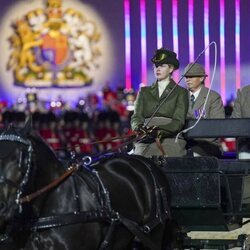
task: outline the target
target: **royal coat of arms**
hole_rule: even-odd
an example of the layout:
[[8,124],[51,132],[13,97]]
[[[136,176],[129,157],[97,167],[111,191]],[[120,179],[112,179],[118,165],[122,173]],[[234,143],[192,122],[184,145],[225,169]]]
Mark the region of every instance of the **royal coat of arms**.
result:
[[11,46],[11,52],[8,63],[7,68],[13,70],[14,77],[16,85],[26,87],[79,87],[89,85],[92,83],[94,75],[98,67],[98,59],[102,54],[97,44],[100,40],[100,36],[95,23],[86,19],[83,14],[71,8],[62,11],[62,0],[47,0],[46,9],[38,8],[31,11],[26,14],[20,19],[16,20],[13,25],[14,33],[9,39]]

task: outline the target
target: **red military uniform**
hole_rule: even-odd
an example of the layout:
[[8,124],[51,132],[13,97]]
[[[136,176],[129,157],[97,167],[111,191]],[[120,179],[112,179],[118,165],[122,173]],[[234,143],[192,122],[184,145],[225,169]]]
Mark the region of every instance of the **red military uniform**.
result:
[[90,145],[91,140],[87,131],[82,129],[76,129],[74,135],[74,137],[72,138],[76,152],[83,153],[92,153],[92,145]]
[[103,126],[100,127],[96,130],[95,135],[98,141],[99,140],[107,140],[107,142],[105,142],[101,143],[100,149],[101,151],[104,150],[113,149],[117,147],[117,146],[121,144],[121,142],[118,138],[118,140],[110,140],[110,141],[107,139],[111,139],[115,137],[119,137],[120,136],[118,132],[112,127],[109,126],[111,125],[106,122],[105,124],[103,121]]
[[62,148],[61,142],[60,138],[59,133],[54,131],[49,128],[44,128],[46,129],[41,129],[39,132],[42,138],[44,138],[47,143],[53,148],[51,149],[57,150]]
[[58,150],[62,148],[61,138],[58,129],[58,124],[57,119],[54,113],[50,111],[46,114],[44,114],[42,124],[42,128],[39,130],[40,134],[45,140],[54,150]]

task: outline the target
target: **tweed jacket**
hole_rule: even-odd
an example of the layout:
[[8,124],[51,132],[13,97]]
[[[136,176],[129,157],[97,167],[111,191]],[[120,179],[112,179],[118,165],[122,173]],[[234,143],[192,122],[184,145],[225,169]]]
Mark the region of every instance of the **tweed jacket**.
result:
[[[202,118],[207,119],[221,119],[225,118],[225,112],[222,100],[220,96],[216,91],[211,90],[209,94],[208,99],[206,105],[204,114],[202,114]],[[201,90],[195,102],[193,107],[192,108],[190,97],[189,98],[189,108],[187,116],[187,119],[197,119],[199,114],[201,111],[203,107],[209,89],[202,85]]]
[[[232,118],[250,118],[250,85],[248,85],[238,90],[236,99],[234,103],[233,111],[231,117]],[[246,137],[242,138],[237,138],[237,142],[238,156],[239,159],[249,159],[250,155],[250,138],[244,138]],[[243,158],[242,153],[242,152],[247,153]]]
[[234,103],[233,111],[231,117],[234,118],[250,118],[250,85],[248,85],[238,90],[236,99]]
[[[219,145],[219,142],[217,138],[196,138],[188,141],[188,148],[192,149],[193,152],[198,154],[202,156],[221,156],[221,149]],[[204,119],[221,119],[225,118],[225,112],[222,100],[220,96],[216,91],[210,90],[207,102],[205,108],[205,112],[203,112],[202,117]],[[202,85],[201,91],[195,101],[195,102],[192,108],[190,93],[189,96],[189,108],[187,116],[187,119],[197,119],[199,115],[202,111],[209,89]]]
[[160,134],[162,138],[169,137],[173,136],[180,132],[184,125],[188,109],[188,91],[182,87],[178,85],[171,79],[168,85],[161,96],[159,98],[158,86],[157,82],[150,86],[141,88],[136,99],[134,112],[131,118],[131,126],[133,130],[137,129],[139,125],[143,125],[146,119],[151,117],[151,116],[163,100],[165,100],[159,109],[154,115],[154,117],[164,117],[173,119],[171,122],[165,125],[159,125],[160,130]]

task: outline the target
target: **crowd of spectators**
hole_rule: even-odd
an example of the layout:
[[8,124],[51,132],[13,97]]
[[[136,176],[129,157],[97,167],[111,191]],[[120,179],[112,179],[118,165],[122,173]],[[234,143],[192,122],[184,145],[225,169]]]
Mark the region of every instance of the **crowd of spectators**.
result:
[[[126,92],[122,88],[114,91],[107,87],[103,91],[101,99],[96,95],[90,95],[85,99],[79,100],[78,104],[74,107],[69,108],[57,107],[52,105],[44,110],[37,109],[31,110],[28,108],[22,111],[18,110],[14,107],[10,108],[8,107],[0,109],[0,127],[7,127],[10,123],[18,127],[23,125],[26,119],[31,116],[32,117],[33,127],[46,141],[54,150],[61,150],[74,151],[78,153],[94,154],[98,152],[115,148],[123,142],[120,139],[107,141],[108,139],[125,135],[131,133],[130,122],[130,118],[132,114],[135,95],[133,91]],[[235,138],[226,138],[221,140],[221,144],[225,152],[235,152]],[[225,107],[226,115],[228,118],[232,111],[233,100],[229,100]]]
[[58,151],[62,150],[73,151],[80,153],[93,154],[98,152],[112,149],[120,145],[122,141],[118,139],[109,141],[110,138],[119,137],[130,132],[130,124],[129,124],[131,113],[130,106],[133,106],[134,96],[134,92],[121,89],[114,91],[107,87],[104,87],[101,97],[101,101],[99,96],[93,94],[79,100],[75,107],[69,107],[60,100],[60,105],[52,103],[46,108],[41,108],[38,98],[27,98],[25,110],[18,109],[16,105],[12,107],[5,107],[0,113],[1,127],[7,127],[10,123],[20,128],[24,123],[28,117],[32,117],[33,128],[39,133],[54,150]]

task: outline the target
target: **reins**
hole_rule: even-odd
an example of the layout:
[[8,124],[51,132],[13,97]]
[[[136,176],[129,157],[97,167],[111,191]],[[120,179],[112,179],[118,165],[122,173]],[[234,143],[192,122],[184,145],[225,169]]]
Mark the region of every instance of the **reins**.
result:
[[162,156],[167,156],[167,155],[161,143],[159,138],[156,138],[155,141],[158,148],[162,154]]
[[[109,150],[103,151],[97,154],[95,157],[97,157],[104,154],[112,152],[117,151],[131,143],[139,141],[147,137],[148,133],[144,132],[145,133],[138,134],[137,132],[133,132],[132,134],[121,136],[108,138],[103,140],[95,141],[89,144],[95,145],[93,144],[105,143],[116,140],[128,139],[128,140],[116,146]],[[155,142],[162,155],[165,156],[167,155],[161,143],[159,138],[155,138]],[[148,131],[149,133],[153,131]]]
[[32,201],[34,199],[44,193],[55,187],[61,183],[64,180],[71,175],[71,174],[79,169],[79,165],[71,165],[64,174],[59,177],[49,184],[42,188],[32,193],[21,198],[16,202],[19,204],[21,204]]
[[[102,151],[95,155],[94,157],[98,157],[108,153],[112,153],[113,152],[118,151],[124,147],[135,141],[142,139],[145,135],[144,134],[142,135],[138,135],[137,133],[133,133],[132,135],[127,136],[128,139],[129,137],[129,139],[119,145],[116,146],[110,149]],[[103,142],[108,142],[112,140],[112,138],[110,138],[106,140],[103,140]],[[124,138],[126,138],[125,136]]]
[[[46,192],[57,186],[74,172],[78,170],[79,169],[79,165],[74,164],[68,168],[66,172],[56,179],[47,185],[40,189],[36,191],[17,200],[17,204],[21,204],[32,201],[32,200]],[[144,133],[139,135],[136,133],[131,134],[133,135],[127,135],[120,137],[109,138],[109,140],[104,140],[95,142],[95,143],[108,142],[106,141],[116,140],[122,138],[122,139],[127,138],[133,138],[129,140],[113,148],[113,149],[102,152],[96,156],[94,157],[97,157],[106,153],[116,151],[137,140],[137,141],[143,139],[146,135],[147,137],[146,133]],[[164,156],[165,154],[164,150],[158,138],[156,138],[156,143],[159,149]]]
[[126,135],[113,137],[101,140],[97,140],[93,142],[88,143],[88,144],[93,145],[103,143],[105,143],[117,140],[121,140],[129,138],[135,136],[136,134],[134,131],[132,134],[128,134]]
[[[40,189],[36,191],[17,200],[17,204],[21,204],[32,201],[34,199],[44,193],[59,185],[61,182],[71,175],[71,174],[79,169],[79,165],[73,164],[75,165],[70,166],[65,173],[47,185]],[[117,146],[111,150],[108,150],[97,155],[94,157],[97,157],[106,153],[118,150],[123,147],[131,143],[136,139],[138,139],[139,138],[134,138],[132,139],[127,141]],[[133,137],[137,134],[133,133],[135,134],[127,136],[129,135],[124,136],[124,138],[128,138]]]

